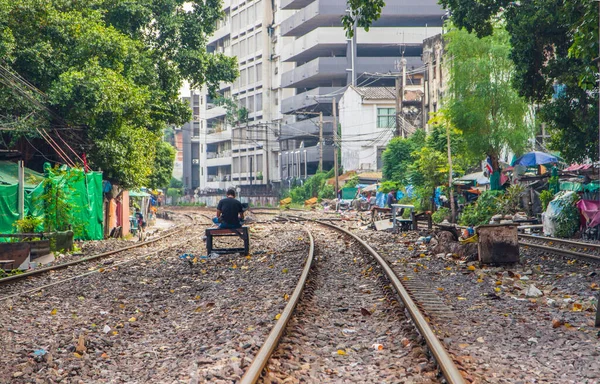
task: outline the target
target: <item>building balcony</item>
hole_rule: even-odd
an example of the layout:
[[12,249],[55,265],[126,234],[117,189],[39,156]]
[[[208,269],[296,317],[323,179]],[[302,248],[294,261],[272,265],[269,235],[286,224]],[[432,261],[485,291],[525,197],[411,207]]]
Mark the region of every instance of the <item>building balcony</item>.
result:
[[[357,34],[357,52],[359,57],[366,57],[397,56],[401,46],[406,47],[405,56],[420,56],[422,43],[425,38],[432,36],[441,32],[441,28],[437,27],[373,27],[368,32],[358,29]],[[300,37],[291,44],[282,47],[281,56],[282,61],[304,63],[319,57],[346,57],[347,42],[344,31],[341,27],[320,27]]]
[[[314,172],[309,171],[309,168],[314,170],[320,160],[320,145],[288,151],[282,151],[280,158],[280,170],[282,179],[286,179],[292,177],[306,177],[308,175],[314,174]],[[334,162],[334,148],[331,146],[324,146],[323,151],[323,164],[330,164]]]
[[319,87],[282,100],[281,105],[281,112],[285,114],[309,108],[318,104],[322,104],[330,109],[329,105],[331,104],[331,97],[335,97],[338,102],[341,97],[341,92],[332,96],[328,96],[326,100],[318,100],[318,96],[328,95],[341,89],[341,87]]
[[[307,136],[318,137],[319,135],[319,117],[316,117],[304,120],[282,125],[279,140],[285,140],[299,138]],[[323,134],[325,137],[333,135],[333,116],[323,116]]]
[[212,108],[208,108],[208,105],[206,111],[205,119],[208,120],[220,117],[224,117],[227,113],[227,112],[225,108],[221,106],[216,106],[212,105]]
[[280,5],[281,9],[301,9],[305,7],[314,1],[315,0],[281,0],[281,4]]
[[281,87],[286,88],[312,88],[326,83],[330,84],[334,81],[345,82],[347,74],[345,70],[346,66],[346,57],[320,57],[306,63],[282,74]]
[[212,133],[208,133],[208,130],[207,133],[205,142],[206,144],[210,144],[217,143],[227,141],[231,141],[231,130],[224,130],[222,131],[216,131]]
[[216,30],[213,35],[209,37],[208,41],[207,46],[214,45],[217,41],[226,37],[230,35],[231,28],[230,24],[228,24]]
[[318,57],[328,57],[345,56],[347,43],[344,30],[341,28],[318,28],[307,34],[293,41],[293,43],[283,46],[281,53],[281,57],[282,61],[297,62],[306,62]]
[[[282,36],[301,36],[319,27],[341,27],[341,18],[345,13],[347,7],[346,0],[301,0],[289,1],[298,11],[281,23]],[[441,17],[446,12],[437,4],[437,0],[388,0],[380,18],[373,23],[372,27],[413,27],[424,26],[441,27],[442,23]],[[282,5],[283,9],[285,4],[287,0],[283,0]]]
[[206,164],[205,162],[206,167],[212,167],[227,166],[231,165],[232,161],[232,157],[216,157],[209,159],[207,157]]
[[[345,69],[347,66],[347,59],[343,57],[322,57],[311,61],[282,74],[281,87],[286,88],[312,88],[329,85],[336,82],[342,84],[346,82],[347,72]],[[356,72],[358,76],[366,72],[372,73],[377,72],[384,73],[396,71],[395,66],[395,62],[399,59],[396,57],[358,57],[356,61]],[[408,69],[422,67],[422,62],[419,56],[407,57],[407,65]]]

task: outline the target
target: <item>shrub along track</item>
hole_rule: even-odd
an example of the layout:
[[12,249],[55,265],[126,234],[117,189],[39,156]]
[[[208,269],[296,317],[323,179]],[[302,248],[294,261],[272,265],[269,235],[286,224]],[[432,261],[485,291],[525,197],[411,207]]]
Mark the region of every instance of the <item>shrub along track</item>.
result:
[[[309,223],[309,228],[318,234],[316,244],[317,253],[305,291],[298,303],[310,265],[306,265],[304,274],[281,317],[242,380],[243,384],[258,382],[372,382],[376,383],[412,381],[417,382],[438,382],[436,367],[432,360],[427,358],[426,345],[449,383],[464,383],[462,376],[397,277],[378,254],[365,243],[348,232],[338,233],[343,229],[319,221],[330,228],[324,230]],[[398,304],[394,291],[399,292],[403,305]],[[405,315],[403,309],[407,310],[414,323]],[[280,338],[287,323],[287,332]],[[288,219],[303,220],[299,216]],[[291,315],[297,304],[296,313]]]

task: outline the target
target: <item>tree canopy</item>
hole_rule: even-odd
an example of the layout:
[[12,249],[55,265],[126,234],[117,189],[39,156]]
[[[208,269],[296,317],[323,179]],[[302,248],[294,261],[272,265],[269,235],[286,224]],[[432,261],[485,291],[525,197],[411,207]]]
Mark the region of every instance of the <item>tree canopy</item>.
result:
[[409,167],[416,159],[414,153],[419,150],[425,145],[426,137],[425,131],[421,130],[417,130],[413,135],[408,138],[396,137],[392,138],[386,147],[382,155],[383,163],[382,175],[384,179],[396,182],[406,185],[409,179]]
[[526,145],[531,132],[525,121],[528,107],[524,99],[512,88],[510,79],[515,67],[509,57],[510,47],[506,30],[496,26],[492,35],[481,38],[463,29],[453,29],[447,35],[447,51],[451,62],[449,66],[448,97],[446,109],[451,124],[462,132],[465,141],[469,143],[466,149],[475,158],[482,158],[489,156],[492,160],[492,167],[497,171],[499,155],[504,148],[509,148],[516,153],[520,153]]
[[492,25],[498,17],[502,19],[510,36],[511,49],[510,56],[514,63],[513,86],[533,104],[539,105],[539,116],[542,122],[546,122],[551,133],[551,148],[560,151],[563,158],[569,161],[578,161],[587,158],[597,159],[598,153],[598,137],[597,133],[598,119],[598,95],[595,75],[598,71],[593,59],[598,56],[598,2],[584,0],[533,0],[517,2],[505,0],[440,0],[441,4],[452,11],[452,20],[455,25],[477,33],[480,37],[489,36],[493,30]]
[[348,9],[351,11],[342,17],[342,24],[348,37],[353,37],[354,33],[353,27],[355,22],[357,27],[361,27],[368,31],[373,22],[377,20],[381,15],[382,10],[385,5],[385,0],[347,0]]
[[170,143],[163,141],[158,141],[156,145],[156,151],[154,165],[149,180],[148,186],[153,189],[166,188],[170,186],[173,172],[175,156],[176,156],[176,151]]
[[[92,168],[103,170],[106,178],[127,187],[144,185],[159,166],[153,166],[157,145],[163,129],[170,125],[182,125],[191,117],[189,105],[179,98],[179,90],[184,80],[189,81],[192,87],[207,85],[210,90],[216,90],[220,81],[232,82],[238,74],[235,59],[219,54],[208,53],[205,46],[208,38],[215,30],[217,20],[222,17],[221,0],[188,1],[180,0],[83,0],[79,1],[57,0],[23,0],[18,2],[0,0],[0,52],[2,59],[0,70],[22,79],[0,80],[0,122],[15,128],[8,135],[13,142],[22,137],[41,137],[36,129],[45,128],[58,143],[63,136],[76,153],[86,154]],[[153,180],[162,180],[162,176],[154,175]]]

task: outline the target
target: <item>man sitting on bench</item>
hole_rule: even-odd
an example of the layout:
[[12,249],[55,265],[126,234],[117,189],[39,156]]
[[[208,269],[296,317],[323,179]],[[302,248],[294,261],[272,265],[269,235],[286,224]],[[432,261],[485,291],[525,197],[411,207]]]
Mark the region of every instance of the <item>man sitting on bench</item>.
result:
[[219,228],[224,229],[232,229],[239,228],[243,225],[244,215],[243,207],[240,201],[235,198],[236,193],[234,189],[231,188],[226,191],[226,198],[222,199],[218,204],[215,218],[213,218],[213,222],[218,225]]

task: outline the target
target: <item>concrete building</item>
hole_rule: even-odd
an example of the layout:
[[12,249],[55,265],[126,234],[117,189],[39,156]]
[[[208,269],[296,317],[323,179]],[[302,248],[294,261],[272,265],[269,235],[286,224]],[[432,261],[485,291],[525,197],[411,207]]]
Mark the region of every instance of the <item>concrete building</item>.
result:
[[[333,133],[332,100],[337,104],[355,74],[357,85],[390,85],[390,80],[374,78],[369,74],[397,71],[397,63],[401,57],[407,58],[409,70],[421,67],[422,41],[427,37],[440,33],[443,12],[436,0],[388,0],[381,17],[368,32],[358,28],[356,35],[356,49],[346,37],[340,21],[346,9],[346,0],[224,0],[225,17],[207,44],[207,50],[237,57],[241,76],[232,84],[220,84],[219,97],[233,100],[248,111],[248,121],[241,123],[227,121],[227,110],[218,104],[218,100],[210,97],[205,90],[183,92],[194,110],[194,120],[182,128],[183,156],[183,179],[187,188],[197,190],[225,189],[230,186],[258,185],[267,188],[283,179],[303,178],[316,173],[322,153],[323,168],[327,170],[333,166]],[[323,112],[323,144],[320,137],[318,112]]]
[[324,168],[328,170],[333,162],[333,149],[332,100],[337,103],[346,89],[356,78],[355,85],[392,85],[394,80],[374,77],[368,74],[397,72],[397,63],[403,56],[407,61],[408,71],[422,67],[421,57],[423,39],[441,32],[443,11],[436,0],[387,0],[380,19],[374,23],[368,33],[361,29],[356,30],[355,46],[347,39],[341,24],[341,17],[345,14],[347,5],[345,0],[282,0],[281,9],[296,11],[280,24],[282,37],[293,38],[291,43],[285,45],[281,53],[281,60],[286,63],[294,63],[294,68],[282,74],[281,87],[293,89],[295,94],[282,100],[281,112],[288,115],[285,119],[280,140],[281,150],[281,178],[306,177],[301,170],[306,169],[309,176],[316,169],[320,154],[318,133],[314,130],[317,123],[316,115],[303,112],[321,112],[325,115],[324,136]]
[[[277,53],[283,43],[279,37],[278,18],[287,17],[286,12],[278,12],[278,2],[263,0],[224,0],[225,17],[219,24],[218,29],[208,42],[207,46],[208,52],[217,52],[238,58],[240,77],[232,84],[221,84],[217,98],[211,98],[205,89],[199,93],[199,108],[200,114],[197,140],[199,144],[199,190],[224,189],[231,186],[262,186],[267,189],[279,181],[279,144],[277,140],[281,115],[279,108],[279,100],[287,95],[285,90],[280,89],[279,63]],[[234,101],[240,109],[247,111],[248,121],[228,121],[226,108],[218,105],[222,99],[229,99]]]
[[175,133],[176,143],[179,141],[182,148],[182,160],[183,185],[186,190],[193,190],[199,187],[200,183],[199,177],[200,175],[200,146],[199,142],[200,122],[200,104],[201,98],[198,92],[185,87],[181,92],[182,98],[189,103],[192,110],[192,120],[179,129],[176,129]]
[[[391,138],[395,136],[396,126],[396,103],[394,87],[358,87],[350,86],[344,92],[339,102],[339,119],[341,126],[341,137],[340,142],[342,165],[345,171],[361,170],[376,171],[383,169],[382,154]],[[406,118],[413,110],[420,111],[423,93],[420,85],[406,86],[404,94],[403,111],[401,118],[402,129],[408,134],[414,133],[417,128]]]
[[[447,68],[443,67],[444,49],[444,42],[441,33],[424,40],[423,45],[423,51],[422,58],[423,62],[426,66],[425,78],[424,82],[425,96],[424,104],[425,106],[425,116],[429,116],[431,112],[435,112],[441,108],[441,100],[446,90],[448,75]],[[430,127],[426,127],[428,131]]]

